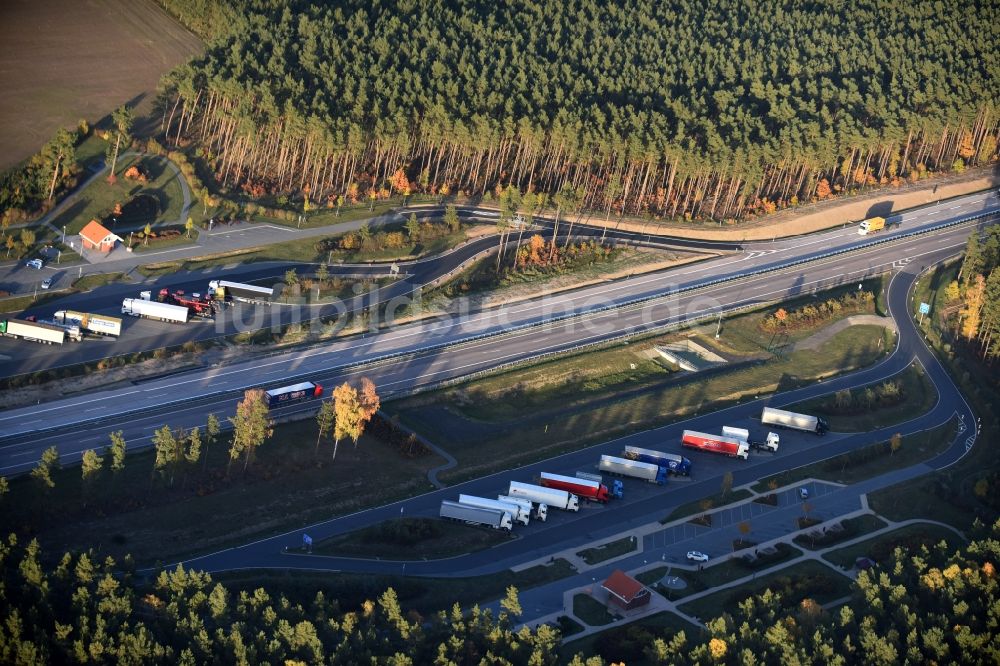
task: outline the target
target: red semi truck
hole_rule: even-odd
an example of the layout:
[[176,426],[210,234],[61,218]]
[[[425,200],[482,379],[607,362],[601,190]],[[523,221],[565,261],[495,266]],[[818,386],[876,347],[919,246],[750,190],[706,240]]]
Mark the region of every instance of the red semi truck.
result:
[[604,503],[609,500],[609,494],[607,486],[596,481],[541,472],[539,486],[566,491],[585,499]]
[[186,307],[195,315],[199,316],[208,317],[214,316],[217,306],[212,299],[204,297],[196,293],[188,295],[183,290],[177,290],[171,293],[168,289],[164,288],[159,291],[158,300],[165,303]]
[[749,445],[734,438],[714,435],[692,431],[684,430],[682,437],[682,445],[688,448],[727,455],[731,457],[737,457],[747,460],[749,455]]

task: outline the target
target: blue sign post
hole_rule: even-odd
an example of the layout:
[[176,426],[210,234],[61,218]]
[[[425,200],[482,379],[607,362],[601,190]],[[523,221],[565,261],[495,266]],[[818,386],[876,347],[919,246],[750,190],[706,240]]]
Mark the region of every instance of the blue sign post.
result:
[[930,305],[922,301],[919,306],[919,311],[920,317],[918,323],[922,323],[922,319],[924,315],[930,313]]

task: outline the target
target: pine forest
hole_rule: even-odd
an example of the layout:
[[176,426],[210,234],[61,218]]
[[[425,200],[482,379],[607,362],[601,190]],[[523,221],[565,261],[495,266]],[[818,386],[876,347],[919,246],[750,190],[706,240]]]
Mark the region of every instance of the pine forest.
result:
[[204,55],[163,78],[162,128],[168,145],[193,146],[225,190],[297,196],[330,206],[340,195],[354,201],[401,192],[487,196],[507,187],[552,196],[569,188],[592,210],[659,217],[733,220],[862,187],[895,184],[991,161],[997,154],[1000,6],[988,0],[901,3],[885,0],[791,3],[759,0],[580,2],[561,3],[385,0],[315,3],[298,0],[245,0],[231,9],[198,0],[163,0],[163,5],[210,42]]

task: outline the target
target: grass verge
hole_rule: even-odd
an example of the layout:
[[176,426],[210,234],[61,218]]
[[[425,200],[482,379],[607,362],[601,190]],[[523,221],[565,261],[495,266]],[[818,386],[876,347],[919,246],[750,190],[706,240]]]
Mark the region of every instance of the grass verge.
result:
[[[99,178],[77,193],[73,202],[51,221],[53,228],[60,229],[65,226],[67,235],[78,234],[90,220],[95,219],[102,223],[111,216],[116,203],[122,205],[122,214],[117,217],[118,224],[114,225],[110,222],[106,225],[111,231],[127,237],[127,230],[142,227],[149,222],[155,228],[161,223],[176,223],[180,216],[183,205],[183,196],[179,179],[184,177],[169,166],[170,162],[164,157],[127,155],[119,159],[116,165],[117,181],[110,185],[105,177]],[[125,170],[134,165],[138,167],[149,177],[145,183],[124,178]],[[140,205],[145,200],[155,201],[155,207]]]
[[613,616],[609,613],[605,605],[596,600],[589,594],[576,594],[573,600],[573,614],[589,626],[601,626],[609,624],[614,620]]
[[584,560],[588,565],[594,565],[626,554],[635,551],[637,546],[634,537],[626,537],[621,539],[603,544],[599,546],[580,551],[576,554]]
[[887,523],[876,516],[869,514],[841,521],[837,530],[832,525],[819,535],[811,534],[801,534],[793,538],[793,542],[800,546],[809,550],[815,550],[829,547],[841,542],[849,540],[885,527]]
[[901,469],[925,461],[946,449],[954,439],[958,422],[953,418],[944,425],[903,438],[899,449],[893,452],[889,441],[880,442],[821,461],[791,470],[763,479],[752,487],[759,492],[767,492],[769,488],[785,486],[807,478],[814,478],[848,484],[868,479],[896,469]]
[[519,590],[531,589],[572,575],[576,572],[566,560],[560,559],[549,565],[541,565],[517,572],[507,571],[499,575],[494,574],[467,578],[429,578],[374,574],[321,574],[284,571],[261,571],[221,574],[212,577],[225,583],[232,594],[237,595],[242,589],[250,593],[262,586],[274,597],[283,594],[292,602],[308,607],[319,590],[336,594],[338,601],[345,610],[359,609],[366,600],[375,600],[390,586],[396,591],[403,608],[429,615],[458,604],[465,608],[475,604],[494,600],[503,596],[508,586],[513,585]]
[[758,596],[769,589],[780,594],[780,605],[786,609],[792,609],[808,598],[820,604],[826,603],[850,594],[852,582],[823,564],[813,561],[805,561],[783,570],[733,588],[720,591],[683,604],[679,609],[698,618],[713,618],[718,616],[721,609],[734,609],[745,600],[751,597]]
[[714,565],[693,571],[683,570],[673,571],[665,565],[641,574],[636,578],[648,586],[659,583],[668,571],[686,583],[686,588],[674,589],[664,585],[656,585],[657,592],[669,600],[676,600],[720,585],[724,585],[800,556],[802,551],[788,544],[779,543],[766,551],[758,551],[755,558],[747,558],[745,553]]
[[677,507],[667,516],[659,521],[662,524],[697,514],[706,513],[714,509],[734,503],[751,497],[752,493],[744,488],[724,494],[720,493],[684,504]]
[[930,524],[913,524],[853,545],[824,554],[825,559],[846,569],[853,568],[857,559],[861,557],[868,557],[877,562],[888,561],[894,550],[898,547],[914,552],[922,546],[932,547],[944,540],[951,550],[961,545],[962,541],[954,532],[938,525]]
[[787,408],[791,411],[827,417],[831,430],[838,432],[868,432],[913,419],[930,410],[938,400],[937,392],[921,367],[916,363],[897,375],[887,380],[798,403]]
[[485,549],[512,540],[510,535],[498,530],[479,528],[437,519],[419,518],[405,518],[388,521],[354,532],[325,540],[314,546],[313,553],[346,557],[372,558],[394,560],[408,560],[444,558]]
[[[656,382],[643,379],[632,383],[632,364],[656,343],[652,339],[640,345],[618,345],[603,352],[585,352],[572,357],[570,368],[591,362],[596,366],[616,364],[625,368],[620,382],[599,381],[592,387],[576,379],[563,358],[463,385],[460,389],[439,390],[391,403],[388,408],[408,426],[448,449],[460,463],[456,469],[441,476],[449,484],[498,470],[498,460],[504,469],[661,425],[738,403],[741,399],[809,384],[820,378],[871,365],[885,354],[891,339],[880,326],[859,326],[837,333],[817,351],[795,352],[787,356]],[[561,378],[554,384],[569,383],[571,389],[546,383],[537,389],[523,385],[519,378],[525,372],[543,372]],[[555,399],[558,392],[574,391],[578,397],[568,403]],[[516,415],[503,416],[502,412],[516,409]]]
[[427,242],[410,245],[395,249],[330,253],[322,250],[323,242],[329,239],[325,237],[305,238],[184,260],[151,263],[138,267],[138,271],[146,277],[155,277],[174,272],[199,270],[236,263],[251,263],[269,261],[287,262],[320,263],[332,259],[333,263],[388,262],[398,260],[409,260],[443,252],[465,240],[467,236],[463,230]]
[[53,291],[40,291],[34,295],[30,295],[16,296],[0,299],[0,313],[19,313],[35,305],[42,305],[62,297],[75,293],[76,289],[62,289]]
[[110,273],[105,273],[89,274],[79,278],[72,283],[73,288],[80,291],[87,291],[113,283],[121,281],[127,281],[128,279],[124,273],[120,272],[114,272]]

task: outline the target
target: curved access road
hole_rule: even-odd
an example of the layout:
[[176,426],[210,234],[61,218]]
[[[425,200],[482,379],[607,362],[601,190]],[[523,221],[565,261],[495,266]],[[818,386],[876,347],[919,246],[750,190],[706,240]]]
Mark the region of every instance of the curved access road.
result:
[[[498,251],[500,242],[499,235],[493,234],[471,239],[443,253],[419,259],[395,263],[403,279],[391,282],[369,297],[349,298],[342,302],[312,302],[307,296],[299,304],[279,302],[272,308],[250,308],[226,311],[214,321],[194,320],[184,325],[123,317],[123,335],[116,340],[88,338],[81,343],[52,346],[0,337],[0,376],[10,376],[71,365],[196,341],[227,337],[244,330],[277,327],[318,318],[344,317],[375,305],[410,296],[459,272],[473,263]],[[210,280],[222,277],[228,280],[281,285],[288,269],[311,273],[319,266],[297,262],[280,263],[271,262],[183,272],[140,282],[113,283],[82,294],[71,294],[28,309],[22,316],[33,315],[45,320],[61,308],[120,317],[123,298],[136,298],[141,290],[181,289],[188,293],[205,293]],[[717,254],[741,250],[739,244],[654,237],[584,225],[573,225],[573,237],[579,240],[599,237],[607,233],[608,242],[658,249]],[[379,263],[335,264],[328,267],[330,276],[370,279],[389,278],[392,262]],[[495,219],[495,213],[462,208],[459,213],[466,220]],[[526,231],[522,240],[526,243],[531,233],[551,234],[551,221],[541,220],[531,231]],[[432,209],[419,209],[418,217],[440,217],[441,211]],[[570,226],[563,223],[560,227],[560,242],[566,239]],[[383,224],[394,220],[390,217],[382,216]],[[22,271],[36,272],[21,266]],[[513,243],[518,236],[511,234]]]
[[[230,416],[245,386],[277,387],[307,378],[329,386],[361,373],[370,376],[386,397],[500,366],[715,315],[885,272],[895,264],[927,262],[931,258],[958,251],[971,230],[991,218],[981,207],[949,216],[944,210],[924,221],[912,218],[901,226],[914,236],[895,230],[878,240],[859,237],[853,228],[777,243],[708,261],[464,316],[460,314],[334,341],[320,348],[270,355],[247,362],[137,383],[131,386],[0,412],[0,474],[12,474],[30,469],[44,448],[57,446],[65,462],[77,461],[84,450],[105,444],[106,432],[122,429],[132,446],[146,446],[153,431],[165,422],[184,427],[203,426],[207,413]],[[285,408],[294,411],[315,409],[308,404]]]
[[[692,458],[695,471],[689,480],[672,479],[665,488],[626,479],[625,498],[604,506],[586,505],[576,514],[550,509],[548,522],[516,527],[517,539],[491,549],[444,560],[406,562],[406,575],[447,577],[491,574],[545,557],[552,552],[583,545],[664,518],[677,506],[716,493],[725,472],[733,472],[735,486],[884,440],[899,431],[905,436],[958,419],[964,429],[945,451],[930,460],[831,492],[828,501],[842,501],[951,465],[964,456],[977,436],[975,416],[944,368],[923,342],[910,313],[909,296],[922,264],[911,261],[893,276],[888,292],[889,311],[900,329],[897,347],[875,366],[764,400],[757,400],[512,470],[503,472],[444,489],[190,560],[184,565],[207,571],[271,568],[378,573],[401,573],[402,562],[354,559],[297,553],[307,533],[315,542],[400,516],[436,516],[440,502],[463,493],[491,497],[504,492],[510,480],[529,481],[541,471],[572,474],[579,469],[592,469],[601,454],[619,454],[626,444],[680,452],[679,440],[683,428],[717,433],[723,425],[745,426],[760,433],[759,414],[764,405],[784,406],[844,388],[855,387],[888,378],[916,362],[925,368],[939,395],[938,403],[928,412],[905,423],[865,433],[849,434],[832,433],[825,437],[782,431],[782,446],[776,454],[754,453],[748,462],[695,453],[684,453]],[[716,534],[709,541],[692,528],[691,539],[674,538],[631,559],[654,561],[683,562],[685,551],[695,548],[716,553],[729,552],[732,534]],[[956,254],[954,247],[925,255],[925,267]],[[584,578],[605,576],[624,562],[586,572]],[[552,585],[567,588],[574,586],[573,578]],[[561,593],[551,602],[562,607]],[[554,610],[539,606],[538,615]],[[764,523],[754,529],[766,531]]]

